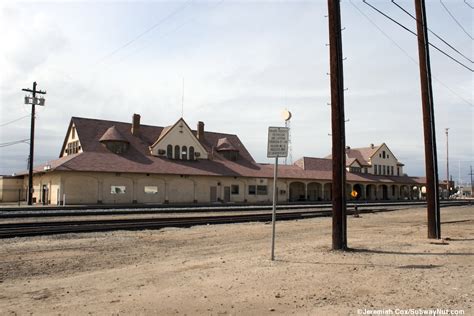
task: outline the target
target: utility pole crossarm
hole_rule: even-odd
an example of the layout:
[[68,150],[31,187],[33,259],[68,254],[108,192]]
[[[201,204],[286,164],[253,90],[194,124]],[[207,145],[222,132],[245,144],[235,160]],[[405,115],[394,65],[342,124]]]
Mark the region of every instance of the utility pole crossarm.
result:
[[40,94],[46,94],[46,91],[40,90],[35,90],[37,91],[30,89],[22,89],[22,91],[33,93]]

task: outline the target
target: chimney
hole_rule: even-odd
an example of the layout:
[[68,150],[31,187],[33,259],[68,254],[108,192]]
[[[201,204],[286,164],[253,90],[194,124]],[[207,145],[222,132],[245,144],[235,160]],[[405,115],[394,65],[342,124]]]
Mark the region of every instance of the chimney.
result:
[[204,122],[200,121],[199,120],[197,127],[197,138],[201,141],[205,140],[204,139]]
[[133,114],[132,123],[132,125],[131,132],[133,136],[137,136],[139,135],[140,125],[140,120],[141,116],[138,114]]
[[370,148],[373,149],[374,149],[374,144],[372,144],[374,143],[370,144]]

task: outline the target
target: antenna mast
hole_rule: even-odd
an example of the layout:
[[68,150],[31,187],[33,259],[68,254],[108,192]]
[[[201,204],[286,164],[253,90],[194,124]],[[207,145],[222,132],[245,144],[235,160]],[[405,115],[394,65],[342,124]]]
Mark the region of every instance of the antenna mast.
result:
[[184,76],[182,79],[182,96],[181,117],[182,119],[184,116]]

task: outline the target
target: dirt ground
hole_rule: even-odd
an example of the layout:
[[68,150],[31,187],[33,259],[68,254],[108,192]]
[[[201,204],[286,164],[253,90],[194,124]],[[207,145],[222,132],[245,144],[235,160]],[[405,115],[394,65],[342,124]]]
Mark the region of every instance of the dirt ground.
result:
[[351,252],[331,251],[331,218],[321,218],[277,223],[276,261],[270,261],[271,225],[263,223],[205,226],[182,229],[169,229],[132,232],[127,231],[87,234],[73,234],[0,240],[0,315],[203,315],[348,315],[367,314],[376,309],[436,309],[463,310],[465,315],[473,315],[474,271],[474,206],[442,208],[442,241],[427,239],[426,210],[422,208],[375,214],[365,214],[358,218],[348,217],[348,242]]

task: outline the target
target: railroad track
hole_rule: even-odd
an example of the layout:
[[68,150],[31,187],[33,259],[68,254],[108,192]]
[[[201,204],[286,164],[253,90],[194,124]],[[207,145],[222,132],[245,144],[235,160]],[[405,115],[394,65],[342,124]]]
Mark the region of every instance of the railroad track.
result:
[[[81,220],[76,217],[71,218],[68,213],[69,220],[65,220],[21,222],[0,223],[0,238],[6,238],[28,236],[45,235],[67,233],[78,233],[108,231],[119,230],[131,230],[158,229],[166,227],[188,227],[198,225],[252,222],[266,222],[271,221],[271,212],[259,213],[257,214],[246,211],[244,215],[239,210],[239,213],[223,215],[216,211],[213,215],[199,216],[155,218],[104,219],[93,219]],[[330,216],[333,212],[326,205],[326,209],[280,211],[277,214],[277,220],[293,220],[318,217]],[[391,211],[402,208],[417,206],[422,207],[423,203],[410,204],[404,203],[378,203],[377,205],[373,204],[360,206],[359,211],[362,214],[367,213]],[[455,205],[464,205],[467,203],[451,203],[442,203],[443,207]],[[349,209],[349,216],[353,210]],[[86,215],[90,217],[91,213]]]
[[[226,205],[211,205],[161,206],[107,206],[100,208],[97,206],[90,207],[86,206],[46,207],[33,207],[0,208],[0,219],[5,218],[37,217],[76,216],[120,215],[141,214],[190,213],[188,212],[198,213],[219,212],[238,211],[243,212],[268,211],[272,209],[272,205],[236,205],[228,204]],[[358,203],[348,202],[348,208],[353,208],[355,204],[360,208],[395,207],[408,206],[410,207],[427,205],[425,201],[398,201],[396,202],[362,202]],[[303,204],[283,204],[277,205],[277,210],[285,210],[316,209],[327,210],[332,208],[331,203],[305,203]],[[441,206],[465,205],[473,202],[466,200],[450,200],[441,202]]]

